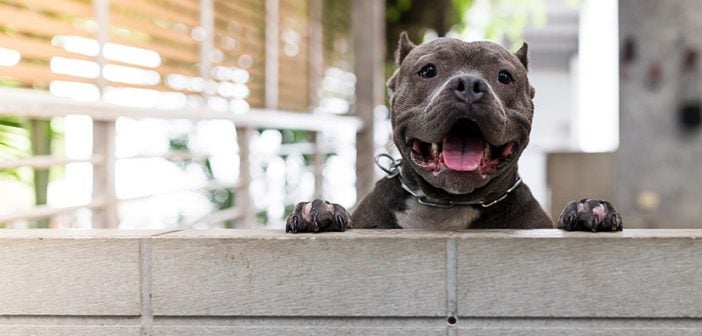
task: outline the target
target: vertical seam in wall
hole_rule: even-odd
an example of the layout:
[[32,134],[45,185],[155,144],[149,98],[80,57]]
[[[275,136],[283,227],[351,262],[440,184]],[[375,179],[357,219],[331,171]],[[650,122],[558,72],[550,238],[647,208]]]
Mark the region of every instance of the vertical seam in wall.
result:
[[151,263],[152,247],[152,238],[149,237],[140,239],[140,279],[141,311],[141,335],[146,336],[151,336],[153,327],[153,312],[151,302],[152,267]]
[[[458,253],[457,242],[455,238],[448,238],[447,243],[446,258],[447,262],[446,269],[446,289],[447,305],[446,309],[448,316],[446,317],[457,317],[457,261]],[[447,328],[447,336],[453,336],[457,335],[457,324],[451,325],[449,324]]]

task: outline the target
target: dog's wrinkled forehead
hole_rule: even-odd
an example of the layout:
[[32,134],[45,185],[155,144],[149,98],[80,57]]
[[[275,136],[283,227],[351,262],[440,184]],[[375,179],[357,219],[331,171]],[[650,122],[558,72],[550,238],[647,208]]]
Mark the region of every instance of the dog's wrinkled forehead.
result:
[[513,54],[498,44],[491,42],[484,41],[474,42],[467,42],[451,38],[441,38],[415,47],[409,52],[401,63],[401,67],[410,70],[417,66],[422,66],[427,63],[436,63],[443,68],[466,72],[474,69],[489,70],[493,70],[490,68],[497,68],[511,71],[514,75],[523,76],[526,74],[526,62],[522,62],[517,55]]

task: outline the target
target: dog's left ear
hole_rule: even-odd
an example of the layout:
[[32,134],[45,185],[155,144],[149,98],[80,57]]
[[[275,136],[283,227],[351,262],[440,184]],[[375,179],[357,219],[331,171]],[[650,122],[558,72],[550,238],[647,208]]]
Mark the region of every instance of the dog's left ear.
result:
[[400,35],[397,49],[395,52],[395,60],[398,67],[413,48],[417,46],[409,39],[407,32],[403,31]]
[[524,68],[528,70],[528,45],[525,40],[520,48],[515,54],[522,64],[523,64]]

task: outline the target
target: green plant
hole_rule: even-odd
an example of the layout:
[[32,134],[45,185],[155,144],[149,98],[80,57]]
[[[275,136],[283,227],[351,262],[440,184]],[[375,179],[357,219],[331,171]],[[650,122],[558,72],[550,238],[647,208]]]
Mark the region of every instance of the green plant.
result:
[[458,28],[461,29],[465,26],[465,13],[473,4],[474,0],[448,0],[426,1],[400,0],[386,0],[386,26],[387,60],[392,61],[394,52],[400,32],[405,31],[409,34],[410,39],[417,42],[421,42],[425,33],[430,30],[434,31],[440,36],[444,36],[452,29]]
[[[231,208],[234,204],[235,193],[229,189],[217,189],[206,191],[207,198],[217,210],[222,210]],[[210,159],[206,159],[197,161],[188,159],[176,162],[176,164],[182,169],[186,169],[187,165],[195,164],[199,165],[202,170],[209,181],[213,181],[215,178]],[[190,153],[191,151],[189,147],[190,134],[184,133],[169,139],[169,149],[173,152],[181,152]],[[224,223],[226,228],[233,228],[233,223],[231,220]],[[183,221],[182,215],[178,222]]]
[[[405,31],[409,34],[410,39],[418,43],[422,41],[425,33],[432,30],[439,36],[444,36],[450,31],[462,33],[468,28],[468,12],[476,2],[472,0],[448,0],[426,1],[400,0],[386,0],[386,26],[387,60],[390,65],[393,60],[393,55],[400,32]],[[488,4],[491,10],[490,17],[485,29],[485,38],[512,44],[521,42],[523,30],[530,23],[537,26],[546,24],[546,5],[545,0],[490,0]],[[579,4],[582,0],[568,0],[568,3],[575,6]]]
[[29,154],[29,135],[20,118],[4,116],[0,118],[0,159],[5,160],[18,158]]

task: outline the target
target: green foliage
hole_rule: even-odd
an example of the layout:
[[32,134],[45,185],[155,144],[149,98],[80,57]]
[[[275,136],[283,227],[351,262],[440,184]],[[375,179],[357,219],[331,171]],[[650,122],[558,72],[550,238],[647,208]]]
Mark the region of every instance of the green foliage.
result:
[[[0,119],[0,160],[8,160],[28,156],[31,148],[29,133],[23,120],[17,117],[3,116]],[[22,85],[18,82],[10,79],[0,78],[0,87],[5,88],[16,88]],[[0,176],[20,178],[16,171],[0,171]],[[4,26],[1,30],[7,34],[11,34],[11,28]]]
[[465,15],[472,6],[475,0],[451,0],[452,10],[452,14],[453,16],[452,21],[454,29],[458,31],[464,30],[467,24],[465,20]]
[[24,128],[24,124],[19,118],[13,117],[2,117],[0,120],[0,159],[6,160],[29,155],[30,144],[28,131]]
[[[458,32],[464,32],[468,26],[468,12],[476,2],[472,0],[448,0],[426,1],[398,0],[386,0],[386,30],[388,70],[392,69],[393,54],[400,32],[406,31],[412,41],[421,42],[425,33],[431,30],[435,32],[440,36],[444,36],[451,30]],[[513,44],[514,49],[518,48],[523,38],[523,30],[527,25],[540,26],[546,24],[546,0],[489,0],[489,5],[491,9],[490,17],[485,30],[486,39]],[[567,0],[569,4],[577,5],[584,0]],[[385,71],[388,77],[393,71]]]
[[490,40],[507,42],[511,44],[511,49],[515,50],[519,48],[523,39],[523,31],[526,26],[531,25],[536,27],[540,27],[546,24],[547,19],[546,14],[546,5],[544,0],[494,0],[491,2],[492,8],[492,16],[486,28],[486,38]]
[[[441,36],[445,35],[453,26],[462,20],[461,15],[455,14],[450,0],[424,1],[400,0],[386,0],[386,23],[387,59],[391,63],[399,34],[403,31],[407,32],[413,41],[421,41],[424,34],[429,30],[435,31]],[[472,2],[472,0],[459,0],[461,3],[467,1]]]
[[279,130],[282,136],[282,144],[292,144],[312,141],[314,138],[314,133],[309,131],[293,130],[283,129],[285,130]]
[[[36,155],[50,154],[51,140],[55,137],[61,136],[63,134],[53,132],[49,126],[50,122],[46,120],[25,120],[17,117],[3,116],[0,120],[0,160],[11,160]],[[33,169],[28,167],[16,168],[18,169],[0,171],[0,178],[17,180],[27,185],[33,185],[36,206],[46,204],[49,179],[51,174],[49,169]],[[29,227],[36,228],[43,228],[48,227],[48,219],[31,220]],[[62,172],[62,168],[50,170]]]
[[[26,129],[22,119],[15,117],[0,117],[0,160],[10,160],[29,156],[31,152],[30,147],[29,133]],[[32,173],[31,169],[23,168],[11,170],[0,170],[0,178],[10,179],[22,181],[29,184],[32,179]]]
[[259,224],[259,225],[263,223],[263,224],[268,223],[268,219],[269,220],[267,211],[260,211],[255,213],[255,223]]
[[[217,189],[219,190],[208,191],[208,199],[215,205],[218,210],[222,210],[227,209],[232,207],[234,203],[234,192],[229,189]],[[212,168],[210,159],[208,157],[203,163],[204,172],[209,180],[214,180],[214,176]]]
[[182,134],[175,137],[169,139],[169,148],[171,151],[178,152],[185,152],[189,151],[188,144],[189,140],[189,136],[186,132],[186,134]]
[[403,12],[406,12],[410,10],[412,6],[412,0],[398,0],[394,1],[387,1],[386,16],[388,21],[393,23],[398,22],[401,20]]
[[[218,189],[205,191],[207,198],[217,210],[222,210],[230,208],[234,205],[235,193],[229,189]],[[200,167],[209,181],[213,181],[215,178],[210,159],[208,158],[202,161],[187,160],[177,161],[176,164],[183,169],[190,165],[196,164]],[[189,143],[190,135],[185,133],[169,139],[169,149],[174,152],[190,152]],[[233,223],[227,221],[224,226],[229,228],[233,227]],[[183,219],[181,215],[179,221],[180,223]]]

